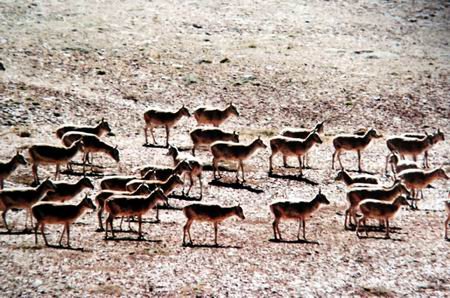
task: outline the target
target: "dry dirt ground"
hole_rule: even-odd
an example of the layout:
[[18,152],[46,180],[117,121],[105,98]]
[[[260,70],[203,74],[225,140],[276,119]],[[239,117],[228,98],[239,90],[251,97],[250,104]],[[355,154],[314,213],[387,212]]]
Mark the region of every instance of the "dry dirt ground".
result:
[[[383,232],[372,232],[369,239],[358,239],[353,231],[343,231],[346,187],[334,181],[335,171],[331,170],[332,135],[372,125],[386,137],[399,132],[439,128],[449,133],[450,4],[445,1],[248,1],[142,1],[27,1],[5,0],[0,2],[0,58],[5,70],[0,72],[0,160],[8,159],[17,149],[36,143],[58,143],[54,136],[55,129],[63,123],[94,124],[104,116],[116,135],[106,140],[119,146],[121,157],[120,167],[105,157],[95,159],[105,174],[130,173],[137,166],[148,163],[171,164],[163,149],[143,148],[143,111],[150,106],[173,109],[184,104],[192,111],[198,105],[224,105],[232,100],[242,115],[227,122],[223,128],[241,132],[243,143],[261,134],[265,141],[285,126],[310,126],[326,118],[324,143],[313,148],[311,165],[302,181],[267,177],[269,151],[262,151],[246,163],[248,189],[237,189],[209,185],[212,174],[209,170],[204,173],[205,194],[202,202],[229,205],[240,203],[247,218],[243,221],[231,219],[220,225],[219,248],[213,247],[212,225],[194,224],[192,232],[197,247],[181,247],[184,217],[179,210],[163,210],[160,224],[145,223],[145,241],[132,241],[135,233],[119,233],[123,241],[103,241],[104,234],[97,232],[95,212],[86,213],[72,228],[72,245],[80,250],[49,248],[34,244],[34,236],[26,233],[7,234],[0,226],[0,289],[3,296],[267,296],[376,296],[448,296],[450,289],[449,242],[443,239],[443,201],[449,189],[448,182],[438,181],[424,191],[426,200],[419,203],[420,211],[403,210],[393,222],[392,240],[383,240]],[[320,187],[332,203],[307,222],[307,237],[311,242],[272,243],[271,215],[267,206],[274,200],[311,200]],[[364,169],[378,174],[386,184],[392,183],[381,176],[386,149],[385,138],[374,142],[363,154]],[[184,147],[191,145],[187,132],[195,126],[193,118],[183,118],[173,131],[172,144]],[[431,152],[431,165],[449,167],[450,146],[447,140],[436,145]],[[7,188],[32,182],[30,167],[22,167],[6,183]],[[7,214],[16,232],[23,229],[24,211]],[[296,239],[296,223],[282,223],[285,239]],[[62,227],[50,227],[48,231],[49,239],[56,244]],[[355,156],[346,153],[344,163],[351,169],[356,169]],[[182,207],[192,202],[170,198],[171,206]],[[276,168],[279,174],[296,174],[296,169]],[[41,177],[52,175],[54,168],[40,168]],[[198,155],[207,164],[212,156],[205,150]],[[233,181],[233,173],[228,173],[224,181]],[[70,181],[78,177],[62,176]],[[158,129],[161,143],[163,131]]]

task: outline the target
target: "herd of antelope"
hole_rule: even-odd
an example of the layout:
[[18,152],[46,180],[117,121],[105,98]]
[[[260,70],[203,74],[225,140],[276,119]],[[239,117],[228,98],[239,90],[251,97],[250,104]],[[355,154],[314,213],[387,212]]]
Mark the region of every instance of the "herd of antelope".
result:
[[[28,160],[19,152],[8,162],[0,164],[0,206],[4,227],[11,232],[6,216],[9,209],[26,209],[25,228],[30,220],[35,233],[36,245],[39,226],[46,245],[45,224],[63,224],[64,228],[59,241],[60,246],[66,231],[68,247],[70,244],[70,225],[88,209],[97,210],[99,230],[104,231],[107,240],[109,231],[114,239],[113,220],[118,217],[127,219],[129,225],[131,219],[138,218],[138,237],[142,238],[142,217],[151,209],[156,209],[156,220],[159,221],[158,204],[168,204],[168,196],[180,187],[184,196],[188,196],[197,181],[201,200],[203,195],[202,173],[203,165],[194,152],[203,146],[208,146],[212,155],[213,179],[221,179],[219,163],[223,161],[237,161],[236,183],[245,183],[244,162],[259,150],[265,150],[267,146],[259,136],[248,144],[239,143],[239,133],[224,131],[218,127],[232,116],[240,116],[233,103],[223,109],[200,107],[193,114],[199,126],[190,132],[192,143],[192,154],[181,152],[177,147],[169,145],[170,131],[183,116],[192,116],[184,105],[175,112],[151,109],[144,113],[145,144],[148,145],[148,129],[155,145],[154,127],[165,127],[167,154],[173,161],[172,167],[151,164],[139,166],[139,175],[117,175],[102,178],[94,202],[86,194],[79,204],[66,204],[86,189],[95,189],[92,181],[85,176],[75,183],[46,179],[40,183],[38,172],[39,165],[56,165],[55,180],[59,178],[61,165],[71,169],[71,162],[78,152],[82,153],[83,174],[86,174],[86,165],[91,165],[95,153],[104,153],[119,163],[119,150],[102,139],[112,130],[104,119],[97,126],[64,126],[56,129],[56,136],[64,146],[38,144],[28,147]],[[437,179],[450,179],[442,168],[429,169],[428,152],[437,142],[444,140],[444,134],[439,130],[432,134],[406,134],[387,138],[389,153],[386,158],[385,171],[387,175],[389,164],[395,180],[391,186],[381,185],[378,179],[371,175],[352,175],[344,169],[340,155],[345,151],[356,151],[358,158],[358,170],[362,172],[361,154],[373,139],[383,137],[373,128],[348,134],[339,134],[333,138],[332,170],[334,169],[336,157],[340,167],[335,180],[344,182],[348,187],[346,196],[348,203],[344,222],[345,230],[353,225],[359,238],[362,225],[367,234],[366,219],[378,219],[389,239],[389,221],[404,204],[417,210],[417,202],[424,188]],[[283,158],[283,165],[287,167],[287,158],[291,156],[298,158],[300,176],[308,163],[307,156],[316,143],[321,145],[324,122],[320,122],[312,129],[299,128],[282,130],[278,136],[270,138],[269,175],[274,171],[273,156],[280,154]],[[305,221],[323,205],[331,203],[320,190],[311,201],[294,202],[288,201],[272,203],[269,207],[274,217],[273,230],[275,240],[282,240],[279,224],[281,219],[299,221],[297,237],[300,241],[300,229],[305,240]],[[226,207],[198,203],[185,206],[182,211],[188,220],[183,228],[183,245],[192,244],[190,229],[193,221],[205,221],[214,223],[214,242],[217,246],[218,224],[233,215],[245,219],[243,209],[239,206]],[[31,164],[35,187],[11,188],[3,189],[4,182],[19,165],[26,165]],[[447,231],[450,218],[450,201],[445,201],[446,214],[444,238],[448,239]],[[417,157],[423,153],[423,165],[417,164]],[[108,214],[103,225],[103,212]],[[185,180],[190,184],[185,192]],[[413,160],[407,160],[404,156],[411,156]]]

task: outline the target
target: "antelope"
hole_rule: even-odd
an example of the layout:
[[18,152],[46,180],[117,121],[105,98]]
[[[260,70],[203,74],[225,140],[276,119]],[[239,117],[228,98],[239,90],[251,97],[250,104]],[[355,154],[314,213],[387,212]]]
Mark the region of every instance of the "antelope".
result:
[[[188,163],[192,170],[188,172],[187,171],[190,182],[190,185],[186,194],[188,195],[194,183],[194,178],[198,179],[200,187],[200,200],[202,197],[202,173],[203,167],[201,162],[195,157],[189,154],[184,154],[180,153],[178,149],[174,146],[170,146],[168,150],[166,155],[172,157],[173,163],[175,165],[184,160]],[[184,187],[183,189],[183,195],[184,193]]]
[[69,148],[47,145],[35,145],[31,146],[28,150],[31,159],[32,167],[32,171],[35,183],[39,183],[38,170],[38,166],[41,164],[56,164],[55,179],[58,179],[60,171],[60,166],[69,162],[77,153],[77,152],[83,148],[83,144],[81,140],[74,142]]
[[62,141],[65,146],[69,147],[75,142],[81,139],[83,143],[83,147],[82,151],[84,152],[83,161],[83,173],[85,173],[85,166],[88,159],[88,153],[94,154],[92,153],[102,152],[108,155],[117,162],[121,161],[120,160],[119,153],[117,146],[114,147],[106,143],[99,139],[96,135],[92,134],[85,133],[79,132],[68,132],[62,137]]
[[60,202],[64,202],[73,198],[83,191],[85,189],[94,189],[94,186],[89,178],[83,177],[75,183],[61,182],[53,182],[55,189],[54,191],[48,193],[42,200],[43,201]]
[[[439,129],[438,129],[434,136],[434,139],[432,143],[431,147],[440,141],[444,141],[445,140],[443,132]],[[408,133],[401,135],[404,137],[413,138],[422,139],[427,136],[425,135],[427,134],[413,133]],[[424,153],[424,156],[423,165],[425,168],[429,168],[428,157],[428,151],[427,149]]]
[[153,132],[153,126],[164,126],[166,131],[166,147],[170,146],[169,145],[169,140],[170,128],[174,126],[183,116],[190,117],[190,113],[184,105],[176,112],[165,111],[154,109],[147,110],[144,114],[145,126],[144,125],[145,140],[145,144],[148,145],[148,128],[150,128],[150,131],[154,144],[157,144]]
[[45,235],[45,224],[61,224],[65,225],[58,243],[61,247],[63,238],[65,231],[67,234],[67,247],[70,247],[70,225],[74,222],[81,216],[82,216],[86,209],[90,209],[95,210],[95,206],[90,198],[86,195],[82,201],[78,204],[61,204],[53,202],[42,202],[35,204],[32,208],[32,213],[37,222],[35,229],[35,244],[38,244],[37,230],[40,226],[41,233],[45,242],[46,246],[50,246]]
[[405,185],[405,186],[411,190],[412,196],[415,202],[412,207],[417,209],[417,202],[416,202],[418,198],[417,194],[418,190],[421,190],[426,187],[430,184],[435,180],[440,179],[446,179],[446,180],[450,179],[442,168],[437,168],[433,170],[411,169],[403,171],[398,175],[401,180]]
[[133,197],[120,195],[116,195],[112,196],[105,201],[105,211],[109,213],[108,217],[105,223],[106,227],[105,232],[105,239],[108,239],[108,224],[111,230],[112,236],[114,239],[113,219],[118,216],[128,216],[126,217],[134,216],[138,217],[139,230],[138,231],[138,239],[142,239],[142,231],[141,227],[142,223],[142,216],[157,205],[160,202],[165,203],[169,202],[167,198],[164,194],[162,190],[157,189],[146,197],[137,196]]
[[[389,160],[389,164],[391,164],[391,169],[393,173],[394,177],[394,179],[397,179],[397,173],[399,173],[405,170],[410,169],[417,169],[419,168],[416,162],[412,161],[404,160],[400,160],[400,156],[396,153],[395,152],[390,156]],[[384,174],[387,174],[387,170],[386,168],[386,173]]]
[[395,199],[393,203],[370,199],[365,199],[359,203],[359,208],[363,215],[357,222],[356,233],[359,238],[360,223],[363,223],[366,231],[366,236],[368,236],[368,230],[366,226],[366,220],[370,218],[376,219],[384,221],[386,229],[386,233],[385,238],[390,238],[389,233],[389,220],[394,217],[402,205],[410,206],[406,198],[402,196],[400,196]]
[[106,200],[110,197],[114,195],[118,195],[125,196],[127,195],[132,196],[145,196],[150,194],[151,192],[149,188],[149,187],[144,184],[141,184],[134,192],[122,191],[107,190],[103,190],[96,195],[95,200],[96,204],[98,207],[97,213],[99,226],[99,230],[102,231],[104,230],[102,222],[102,216],[104,209],[104,204]]
[[27,163],[23,155],[21,155],[18,151],[15,156],[8,162],[0,162],[0,190],[3,189],[4,185],[4,180],[8,178],[12,173],[12,172],[16,170],[19,165],[27,165]]
[[122,191],[126,191],[126,184],[132,180],[137,179],[139,179],[137,177],[133,176],[108,176],[100,180],[100,188],[103,190],[111,190]]
[[300,240],[300,230],[303,225],[303,239],[306,240],[305,227],[305,221],[310,218],[312,214],[318,210],[322,204],[328,205],[330,203],[324,194],[323,195],[319,189],[319,192],[314,199],[308,202],[293,202],[287,201],[274,203],[270,205],[270,209],[275,218],[272,225],[274,233],[274,240],[282,240],[281,231],[280,233],[279,224],[282,219],[288,219],[297,220],[299,224],[297,239]]
[[377,178],[372,176],[366,175],[356,175],[352,177],[349,174],[344,168],[343,170],[339,171],[335,179],[335,181],[342,181],[348,186],[352,186],[356,184],[370,184],[377,185],[379,182]]
[[42,199],[48,192],[55,190],[55,186],[47,177],[47,179],[40,184],[41,185],[35,187],[17,188],[5,190],[0,191],[0,210],[2,210],[2,217],[4,225],[9,232],[12,230],[7,226],[6,218],[6,214],[8,210],[13,209],[25,209],[26,211],[25,229],[28,229],[28,218],[30,218],[33,227],[33,221],[31,215],[31,207],[36,203]]
[[321,145],[322,141],[316,131],[312,131],[305,139],[298,139],[287,137],[280,136],[274,137],[270,139],[271,154],[269,160],[269,173],[272,173],[273,169],[273,164],[272,160],[274,156],[280,152],[283,156],[283,160],[285,167],[287,162],[287,157],[291,156],[295,156],[298,158],[300,175],[302,175],[302,169],[303,167],[302,158],[312,147],[312,146],[317,143]]
[[[428,159],[428,151],[433,145],[442,140],[444,140],[444,135],[439,129],[437,132],[431,135],[426,134],[421,138],[402,136],[396,136],[388,138],[386,142],[388,148],[391,152],[387,155],[386,160],[385,173],[387,170],[388,162],[391,155],[396,151],[402,158],[406,155],[411,156],[415,162],[417,160],[417,156],[423,153],[425,154],[424,161],[424,165],[427,166],[428,164],[427,157]],[[409,135],[413,134],[406,134]]]
[[[230,142],[225,142],[219,141],[212,144],[210,148],[213,156],[213,173],[214,179],[221,178],[220,171],[218,167],[218,162],[225,160],[233,160],[238,161],[238,168],[236,172],[236,182],[239,183],[239,168],[241,169],[242,175],[242,182],[245,182],[243,161],[248,159],[259,149],[263,149],[268,148],[259,137],[248,145],[238,144]],[[216,170],[218,172],[219,178],[216,177]]]
[[223,109],[203,107],[200,107],[195,110],[193,114],[196,120],[198,125],[206,125],[211,124],[216,127],[220,125],[225,121],[232,115],[239,117],[239,114],[235,106],[231,102],[227,107]]
[[141,169],[141,174],[145,180],[156,180],[165,181],[171,176],[176,174],[182,176],[186,173],[193,171],[187,160],[183,160],[179,162],[175,167],[164,167],[148,166]]
[[382,201],[390,202],[396,198],[403,193],[410,195],[409,191],[406,189],[405,185],[397,181],[391,187],[387,188],[382,187],[374,188],[355,188],[348,190],[346,198],[350,205],[345,212],[345,220],[344,225],[345,229],[348,229],[347,221],[351,222],[352,216],[356,225],[357,222],[356,219],[356,213],[358,204],[363,200],[368,198],[377,200]]
[[[450,201],[445,201],[444,203],[447,215],[447,217],[445,221],[444,222],[444,237],[445,239],[449,239],[448,236],[448,227],[450,219]],[[449,194],[449,200],[450,198],[450,192]]]
[[74,131],[88,133],[98,135],[96,136],[101,137],[111,132],[111,129],[108,123],[109,122],[104,121],[104,117],[97,126],[62,126],[56,130],[56,135],[60,140],[63,136],[63,135],[70,131]]
[[[192,204],[183,208],[183,212],[187,219],[187,221],[183,228],[183,245],[192,245],[193,243],[190,232],[191,225],[195,221],[212,222],[214,226],[214,244],[218,246],[217,238],[218,230],[218,224],[231,216],[235,215],[244,221],[245,217],[242,209],[239,205],[231,207],[222,207],[218,205]],[[189,239],[189,243],[186,242],[186,234]]]
[[201,145],[209,145],[217,141],[228,141],[238,143],[239,141],[239,135],[235,132],[232,133],[226,132],[218,128],[199,127],[195,129],[190,132],[190,136],[193,142],[192,155],[195,156],[195,149]]
[[338,135],[333,139],[333,143],[335,150],[332,157],[332,169],[334,169],[334,165],[335,157],[337,156],[338,161],[340,165],[341,169],[344,169],[340,157],[342,151],[357,151],[358,159],[358,169],[360,173],[362,171],[361,164],[361,153],[370,143],[373,138],[381,138],[382,136],[378,134],[376,130],[371,127],[364,135],[346,134],[342,134]]

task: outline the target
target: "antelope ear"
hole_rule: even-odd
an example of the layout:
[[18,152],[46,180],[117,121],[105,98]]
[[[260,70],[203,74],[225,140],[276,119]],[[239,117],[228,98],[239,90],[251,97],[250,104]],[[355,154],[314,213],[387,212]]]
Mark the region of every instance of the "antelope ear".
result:
[[117,143],[116,146],[113,148],[115,149],[119,148],[118,147]]
[[101,119],[101,123],[105,122],[104,117]]
[[321,188],[319,188],[319,194],[321,194]]
[[439,127],[437,130],[438,135],[440,132],[441,134],[441,131]]

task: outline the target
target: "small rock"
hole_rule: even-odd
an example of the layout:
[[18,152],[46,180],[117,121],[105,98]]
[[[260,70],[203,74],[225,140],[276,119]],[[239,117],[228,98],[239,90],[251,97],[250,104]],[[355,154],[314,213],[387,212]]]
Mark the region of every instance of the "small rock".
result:
[[193,23],[195,24],[191,25],[195,28],[199,29],[203,28],[201,25]]
[[99,70],[95,73],[97,73],[97,75],[105,75],[106,73],[107,72],[103,70]]
[[56,117],[61,117],[61,113],[57,112],[53,112],[53,115]]
[[3,63],[1,61],[0,63],[0,71],[5,71],[6,70]]
[[224,59],[220,60],[220,63],[227,63],[231,61],[227,58],[223,58]]
[[212,62],[211,60],[205,59],[200,59],[195,62],[198,64],[211,64]]

